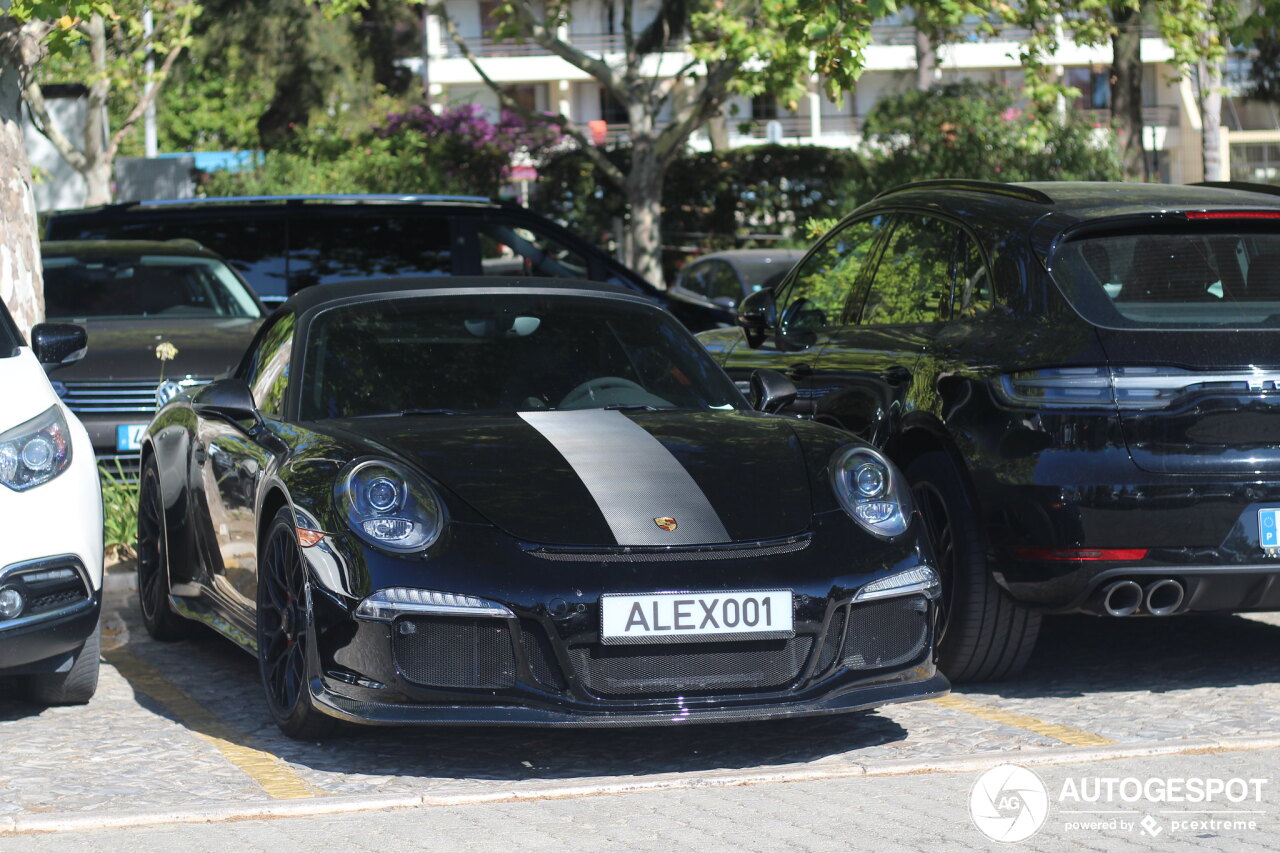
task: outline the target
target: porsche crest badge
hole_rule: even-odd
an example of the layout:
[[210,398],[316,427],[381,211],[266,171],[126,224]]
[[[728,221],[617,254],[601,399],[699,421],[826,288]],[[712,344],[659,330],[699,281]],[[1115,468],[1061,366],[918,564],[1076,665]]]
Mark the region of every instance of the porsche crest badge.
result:
[[653,519],[657,526],[663,530],[668,532],[676,530],[678,525],[675,519],[671,517],[657,517]]

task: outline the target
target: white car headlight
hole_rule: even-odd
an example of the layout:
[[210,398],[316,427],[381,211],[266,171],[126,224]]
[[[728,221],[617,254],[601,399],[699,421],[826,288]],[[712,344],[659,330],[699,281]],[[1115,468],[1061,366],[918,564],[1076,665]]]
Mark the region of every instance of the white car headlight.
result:
[[362,540],[380,549],[401,553],[422,551],[434,543],[443,531],[446,520],[444,505],[433,488],[422,479],[387,462],[366,460],[353,464],[339,478],[335,486],[335,498],[344,510],[350,527]]
[[0,482],[14,491],[25,491],[55,478],[69,467],[72,454],[71,440],[67,423],[59,406],[54,405],[38,416],[20,425],[0,434]]
[[908,527],[913,510],[910,491],[901,472],[879,451],[863,446],[847,446],[835,451],[829,465],[830,480],[837,498],[846,512],[862,527],[872,534],[882,538],[893,538],[903,533]]

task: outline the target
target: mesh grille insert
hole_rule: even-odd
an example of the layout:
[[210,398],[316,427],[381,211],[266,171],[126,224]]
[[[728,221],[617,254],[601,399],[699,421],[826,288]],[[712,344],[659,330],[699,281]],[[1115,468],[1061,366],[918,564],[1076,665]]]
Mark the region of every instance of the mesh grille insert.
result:
[[600,695],[664,695],[729,691],[754,691],[780,687],[793,681],[799,676],[813,643],[812,636],[803,635],[787,640],[746,641],[638,647],[632,646],[579,646],[570,649],[570,660],[585,689]]
[[556,662],[549,641],[540,627],[524,626],[521,633],[521,645],[535,679],[544,686],[559,691],[564,690],[567,685]]
[[846,668],[858,670],[878,669],[906,664],[920,656],[928,643],[928,602],[923,596],[915,595],[855,606],[851,608],[846,632],[842,663]]
[[844,635],[846,615],[846,608],[841,608],[833,616],[821,648],[821,652],[815,675],[823,673],[832,666],[839,651]]
[[421,685],[454,688],[507,688],[515,685],[515,658],[510,633],[504,621],[495,619],[427,618],[400,618],[393,625],[393,654],[397,666],[406,679]]

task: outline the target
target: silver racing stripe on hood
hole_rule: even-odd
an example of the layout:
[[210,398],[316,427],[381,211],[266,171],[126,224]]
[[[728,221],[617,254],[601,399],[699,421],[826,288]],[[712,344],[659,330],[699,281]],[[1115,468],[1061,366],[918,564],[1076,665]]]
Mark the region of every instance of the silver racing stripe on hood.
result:
[[[589,409],[568,411],[520,412],[519,416],[542,435],[564,457],[594,499],[619,545],[688,545],[731,541],[722,521],[699,486],[675,456],[653,436],[621,412],[615,410]],[[675,529],[665,530],[658,521],[674,518]]]

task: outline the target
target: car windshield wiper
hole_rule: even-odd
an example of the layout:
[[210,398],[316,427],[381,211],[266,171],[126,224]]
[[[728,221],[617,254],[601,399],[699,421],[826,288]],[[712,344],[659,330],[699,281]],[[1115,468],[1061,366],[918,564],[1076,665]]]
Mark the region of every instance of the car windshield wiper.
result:
[[675,411],[678,407],[671,406],[661,407],[648,404],[611,404],[599,408],[606,410],[624,411],[645,411],[649,412],[666,411]]
[[423,416],[446,415],[458,415],[465,414],[465,412],[444,408],[412,408],[410,409],[404,409],[397,412],[384,412],[353,416],[353,419],[386,417]]

